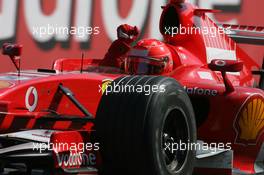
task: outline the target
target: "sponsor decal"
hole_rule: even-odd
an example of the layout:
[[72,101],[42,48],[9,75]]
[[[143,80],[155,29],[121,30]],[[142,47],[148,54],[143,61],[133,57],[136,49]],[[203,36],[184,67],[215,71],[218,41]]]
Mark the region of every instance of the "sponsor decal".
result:
[[207,89],[196,87],[188,87],[184,86],[185,91],[190,95],[195,95],[210,96],[216,96],[218,93],[218,91],[214,89]]
[[235,143],[239,144],[248,145],[255,145],[260,137],[263,133],[264,129],[264,99],[262,96],[258,95],[253,95],[248,98],[244,103],[238,113],[234,124],[237,136],[236,137]]
[[103,80],[102,81],[101,92],[103,95],[108,86],[109,85],[111,84],[113,80],[111,79],[105,79]]
[[197,72],[200,78],[206,80],[213,80],[212,74],[210,72],[200,71],[201,72]]
[[13,85],[12,84],[12,83],[5,81],[0,81],[0,89],[7,88]]
[[25,104],[27,109],[31,112],[32,112],[36,109],[38,101],[38,95],[37,91],[35,87],[31,86],[32,87],[29,87],[26,93],[25,100]]

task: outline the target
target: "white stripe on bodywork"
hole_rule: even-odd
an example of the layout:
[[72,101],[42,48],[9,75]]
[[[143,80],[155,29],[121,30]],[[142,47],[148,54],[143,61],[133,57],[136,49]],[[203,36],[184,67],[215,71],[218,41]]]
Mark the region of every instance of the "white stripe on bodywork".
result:
[[2,75],[4,76],[0,76],[0,80],[7,81],[11,81],[24,80],[28,80],[33,79],[31,77],[27,77],[14,75]]
[[255,163],[254,166],[255,173],[258,174],[263,173],[264,175],[264,143],[263,143],[257,158]]
[[233,166],[233,151],[231,150],[227,151],[225,151],[219,152],[219,153],[212,156],[212,155],[202,158],[197,158],[196,161],[195,167],[198,168],[203,168],[220,169],[227,169],[232,170]]
[[212,74],[210,72],[200,71],[198,72],[197,72],[200,78],[202,79],[209,80],[213,80]]
[[[37,77],[47,77],[51,75],[49,74],[43,74],[29,73],[25,73],[21,72],[20,75],[20,76],[24,76]],[[14,76],[18,74],[16,73],[9,73],[7,74],[14,75]]]
[[4,154],[8,154],[8,153],[20,151],[20,152],[23,151],[21,152],[31,150],[35,149],[34,148],[34,142],[27,142],[29,143],[25,143],[12,146],[0,149],[0,155]]
[[237,60],[236,53],[236,51],[234,50],[226,50],[217,48],[207,47],[206,46],[207,62],[207,63],[211,63],[212,60],[215,59],[232,60]]
[[196,151],[196,162],[195,167],[198,168],[203,168],[222,169],[230,169],[230,171],[233,167],[233,151],[231,150],[219,149],[211,147],[209,148],[211,149],[204,149],[202,145],[204,144],[204,142],[198,140],[197,143],[198,144],[200,145]]
[[55,132],[57,131],[53,130],[44,130],[40,129],[38,130],[32,130],[17,132],[5,134],[0,135],[0,137],[15,138],[30,140],[39,142],[43,142],[48,143],[50,140],[51,135]]

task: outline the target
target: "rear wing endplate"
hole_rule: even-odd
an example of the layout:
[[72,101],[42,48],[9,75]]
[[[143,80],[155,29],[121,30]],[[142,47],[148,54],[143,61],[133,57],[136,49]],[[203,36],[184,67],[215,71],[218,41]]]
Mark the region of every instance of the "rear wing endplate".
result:
[[219,26],[222,27],[225,29],[226,29],[226,34],[231,38],[238,43],[250,44],[257,45],[264,45],[264,27],[256,26],[235,25],[234,25],[224,24]]

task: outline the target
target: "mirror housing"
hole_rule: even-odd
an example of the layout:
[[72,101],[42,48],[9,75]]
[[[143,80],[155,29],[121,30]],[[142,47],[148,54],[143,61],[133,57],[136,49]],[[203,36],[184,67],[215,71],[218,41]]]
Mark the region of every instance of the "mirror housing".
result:
[[234,89],[233,85],[229,79],[228,78],[226,74],[226,72],[239,72],[243,70],[243,65],[244,65],[242,61],[228,60],[214,59],[214,61],[213,59],[209,65],[208,63],[208,67],[213,71],[220,71],[222,75],[224,83],[226,89],[225,93],[230,93],[234,91]]
[[211,62],[208,66],[211,70],[215,71],[226,72],[239,72],[243,70],[243,65],[244,65],[242,61],[226,60],[215,59],[211,61]]
[[22,53],[22,48],[23,46],[18,44],[4,43],[2,47],[2,54],[4,55],[8,55],[10,58],[12,62],[16,68],[18,72],[18,76],[20,76],[20,72],[21,66],[20,61],[20,57]]
[[22,52],[22,45],[15,44],[5,43],[4,45],[3,43],[2,50],[3,48],[2,53],[3,55],[7,55],[11,57],[12,58],[13,58],[17,56],[21,56]]

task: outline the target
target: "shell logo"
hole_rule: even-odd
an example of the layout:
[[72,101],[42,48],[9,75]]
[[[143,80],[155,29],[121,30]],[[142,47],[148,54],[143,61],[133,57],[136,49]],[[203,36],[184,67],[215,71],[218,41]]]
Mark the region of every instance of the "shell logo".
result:
[[29,87],[26,93],[25,100],[25,104],[27,109],[31,112],[32,112],[36,109],[38,102],[38,94],[36,88],[31,86],[32,87]]
[[244,144],[247,145],[252,145],[256,144],[258,140],[263,133],[264,129],[264,101],[263,97],[259,95],[256,95],[249,98],[242,107],[237,116],[235,123],[236,133],[237,131],[236,143]]
[[108,85],[109,85],[114,81],[111,79],[106,79],[102,80],[102,91],[101,91],[103,95],[106,89],[107,89]]

